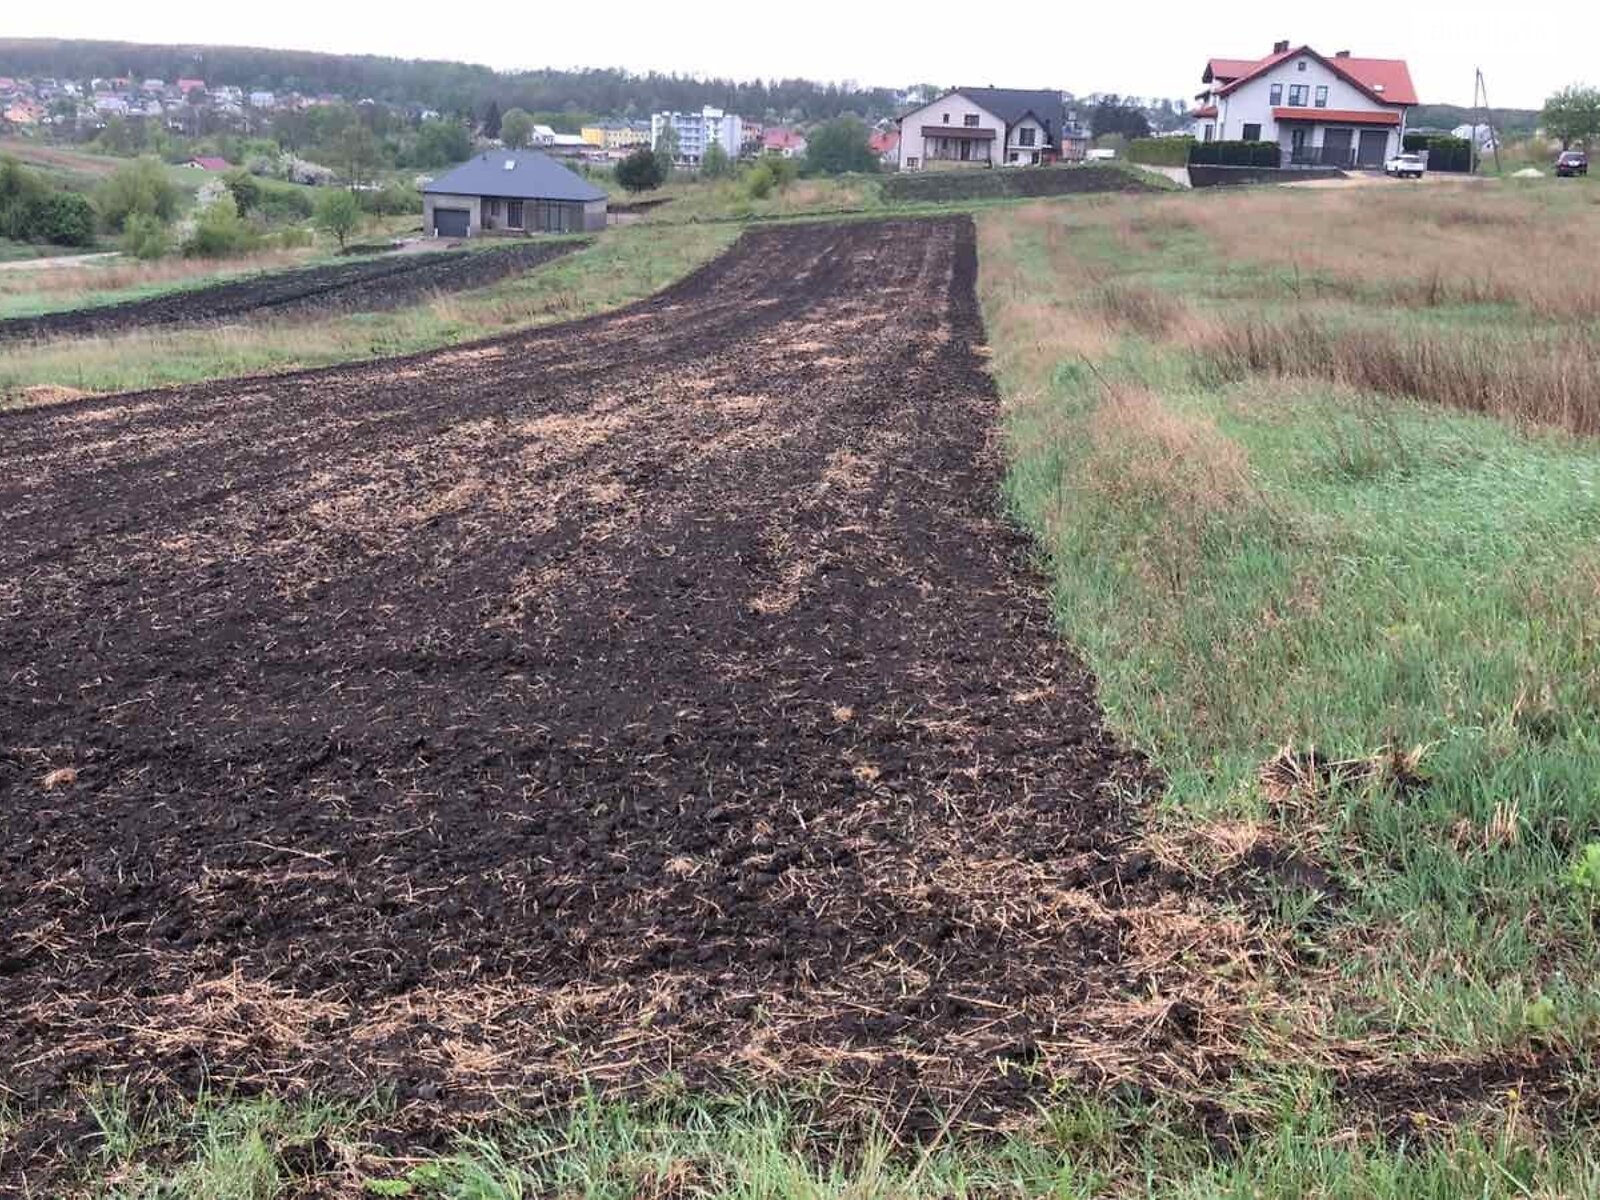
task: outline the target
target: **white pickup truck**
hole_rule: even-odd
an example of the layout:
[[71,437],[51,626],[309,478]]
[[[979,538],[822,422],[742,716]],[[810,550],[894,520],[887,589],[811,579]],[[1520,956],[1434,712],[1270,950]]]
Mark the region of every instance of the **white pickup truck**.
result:
[[1426,161],[1421,154],[1414,152],[1404,152],[1391,157],[1385,163],[1385,174],[1399,178],[1422,179],[1426,170]]

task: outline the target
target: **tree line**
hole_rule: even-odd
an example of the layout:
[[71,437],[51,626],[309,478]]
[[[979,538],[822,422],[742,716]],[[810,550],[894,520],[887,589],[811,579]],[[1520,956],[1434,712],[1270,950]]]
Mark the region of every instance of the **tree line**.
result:
[[764,80],[703,79],[662,72],[638,74],[612,68],[498,72],[486,66],[440,61],[204,45],[148,45],[104,41],[0,38],[0,72],[26,77],[164,79],[199,77],[210,83],[313,95],[330,94],[400,105],[416,103],[449,114],[478,117],[491,102],[532,112],[567,111],[643,116],[653,111],[697,109],[708,104],[748,115],[774,113],[787,119],[822,120],[853,113],[870,119],[894,113],[896,93],[886,88],[865,88],[800,79]]

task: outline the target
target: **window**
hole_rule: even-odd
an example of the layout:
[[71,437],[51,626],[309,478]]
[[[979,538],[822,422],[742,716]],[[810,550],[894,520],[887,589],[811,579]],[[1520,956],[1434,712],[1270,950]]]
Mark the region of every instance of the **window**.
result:
[[1306,72],[1308,68],[1308,64],[1307,60],[1300,60],[1297,64],[1297,70],[1300,72]]
[[1275,83],[1270,86],[1269,103],[1273,106],[1280,106],[1283,101],[1283,85],[1279,83]]
[[947,112],[942,115],[942,120],[944,124],[950,124],[950,114]]
[[1035,144],[1035,136],[1036,130],[1031,127],[1024,127],[1018,131],[1018,145],[1024,147],[1033,147]]
[[906,165],[908,169],[916,169],[918,166],[918,159],[915,155],[907,158]]
[[1203,127],[1203,141],[1208,142],[1213,141],[1214,127],[1212,124],[1208,123]]
[[1318,85],[1315,91],[1315,107],[1320,108],[1327,108],[1328,96],[1329,88],[1325,85]]
[[1307,85],[1292,85],[1289,90],[1289,107],[1305,107],[1307,103],[1309,90]]
[[980,119],[978,114],[964,114],[963,122],[965,127],[974,128],[979,126]]
[[510,229],[523,229],[523,200],[507,200],[507,224]]
[[1262,126],[1258,123],[1246,123],[1243,127],[1242,139],[1246,141],[1260,141]]

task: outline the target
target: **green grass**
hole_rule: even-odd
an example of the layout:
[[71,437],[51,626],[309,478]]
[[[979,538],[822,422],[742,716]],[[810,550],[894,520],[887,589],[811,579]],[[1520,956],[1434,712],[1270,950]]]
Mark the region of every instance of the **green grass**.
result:
[[[1168,781],[1157,824],[1180,843],[1212,822],[1257,823],[1273,841],[1329,868],[1341,897],[1295,934],[1329,974],[1311,987],[1321,1008],[1317,1038],[1361,1041],[1388,1054],[1479,1057],[1546,1050],[1579,1056],[1600,1047],[1600,912],[1594,893],[1572,883],[1571,868],[1600,828],[1600,446],[1321,380],[1218,373],[1207,359],[1208,334],[1161,336],[1113,320],[1098,350],[1039,358],[1008,339],[1019,303],[1059,305],[1064,320],[1093,324],[1095,288],[1165,297],[1199,319],[1224,323],[1295,302],[1292,280],[1236,300],[1227,269],[1190,230],[1137,249],[1109,222],[1084,221],[1060,238],[1061,215],[989,234],[985,293],[1003,386],[1012,393],[1010,502],[1050,556],[1060,625],[1095,669],[1110,719],[1151,754]],[[1422,786],[1394,787],[1392,774],[1281,795],[1263,786],[1258,769],[1284,745],[1372,763],[1415,751]],[[1475,305],[1440,306],[1419,317],[1368,296],[1349,307],[1412,336],[1465,340],[1494,337],[1504,314]]]
[[966,1197],[1112,1197],[1395,1200],[1592,1195],[1600,1185],[1600,1159],[1591,1140],[1562,1136],[1535,1148],[1511,1104],[1496,1123],[1413,1142],[1354,1137],[1324,1093],[1302,1081],[1284,1081],[1281,1120],[1271,1133],[1232,1151],[1214,1145],[1197,1125],[1158,1103],[1108,1100],[1070,1091],[1058,1094],[1020,1129],[1004,1135],[948,1132],[922,1145],[905,1144],[881,1123],[843,1130],[810,1122],[800,1106],[767,1096],[693,1100],[679,1095],[627,1102],[584,1101],[540,1119],[509,1117],[460,1136],[445,1152],[396,1158],[375,1147],[370,1135],[395,1116],[387,1106],[203,1097],[194,1105],[135,1114],[126,1094],[92,1091],[83,1102],[93,1130],[61,1174],[80,1177],[87,1195],[122,1200],[271,1200],[339,1188],[338,1194],[465,1200],[510,1200],[546,1196],[625,1200],[648,1195],[735,1200],[929,1200]]
[[609,230],[591,246],[549,264],[482,289],[445,296],[428,303],[392,312],[343,315],[313,322],[264,323],[218,329],[150,331],[112,338],[84,338],[33,346],[0,347],[0,405],[25,399],[30,387],[66,387],[86,391],[129,390],[418,352],[522,328],[582,317],[646,297],[699,266],[732,243],[740,231],[734,226],[651,227],[640,224]]
[[16,241],[0,237],[0,262],[14,262],[95,253],[103,250],[104,246],[73,247]]

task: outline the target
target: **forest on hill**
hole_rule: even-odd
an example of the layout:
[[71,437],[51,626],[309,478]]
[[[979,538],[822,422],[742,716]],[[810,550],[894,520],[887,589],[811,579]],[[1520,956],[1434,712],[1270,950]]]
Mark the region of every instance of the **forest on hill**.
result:
[[208,83],[313,95],[329,93],[351,100],[370,99],[397,105],[418,104],[446,113],[477,114],[492,100],[503,110],[514,106],[537,112],[560,111],[629,115],[714,105],[753,116],[771,112],[798,119],[825,120],[848,112],[870,118],[893,114],[896,94],[889,88],[856,88],[801,79],[761,80],[702,79],[654,72],[639,75],[613,68],[498,72],[486,66],[452,62],[241,47],[194,45],[154,45],[89,40],[0,38],[0,74],[27,77],[47,76],[77,80],[114,77],[175,79],[179,76],[201,78]]

